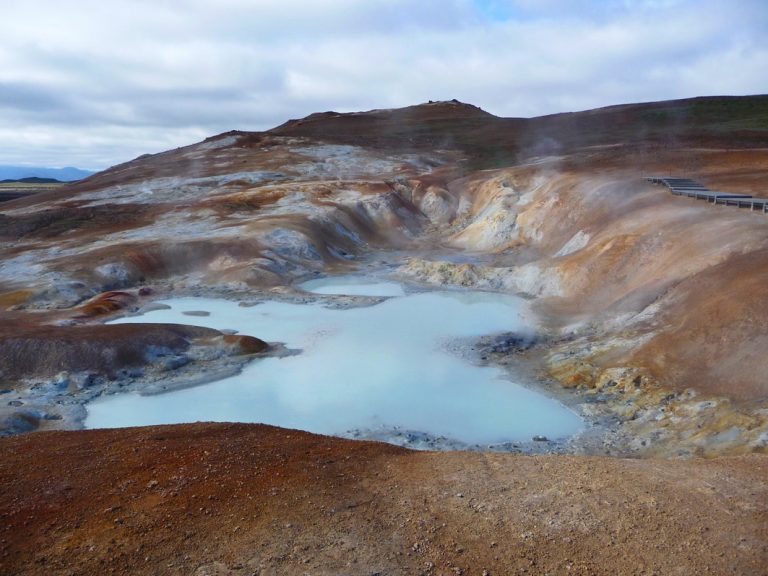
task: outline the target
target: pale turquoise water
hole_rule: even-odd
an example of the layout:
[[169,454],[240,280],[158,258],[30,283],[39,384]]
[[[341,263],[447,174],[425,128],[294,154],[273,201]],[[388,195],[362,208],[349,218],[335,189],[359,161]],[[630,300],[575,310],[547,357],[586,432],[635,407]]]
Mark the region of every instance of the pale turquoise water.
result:
[[339,277],[323,278],[308,281],[303,283],[300,287],[305,290],[319,294],[337,294],[367,296],[384,296],[388,297],[399,296],[404,296],[405,292],[402,285],[398,283],[389,281],[377,281],[366,277],[346,276],[337,276]]
[[[558,402],[509,381],[498,367],[478,367],[447,352],[442,344],[449,338],[478,336],[501,331],[524,330],[521,300],[513,296],[469,291],[400,295],[372,307],[338,310],[315,304],[264,303],[246,309],[224,299],[182,298],[165,301],[172,309],[155,311],[121,322],[171,322],[232,329],[304,350],[299,355],[282,358],[268,358],[250,363],[241,374],[203,386],[152,396],[125,394],[104,397],[89,404],[86,427],[93,428],[204,421],[258,422],[321,433],[343,435],[350,429],[393,427],[445,436],[462,442],[483,444],[527,440],[536,434],[558,439],[578,432],[582,420]],[[331,293],[366,293],[364,281],[331,280],[313,282],[306,287]],[[183,311],[206,310],[211,316],[190,318]],[[381,283],[374,282],[370,291],[381,291]]]

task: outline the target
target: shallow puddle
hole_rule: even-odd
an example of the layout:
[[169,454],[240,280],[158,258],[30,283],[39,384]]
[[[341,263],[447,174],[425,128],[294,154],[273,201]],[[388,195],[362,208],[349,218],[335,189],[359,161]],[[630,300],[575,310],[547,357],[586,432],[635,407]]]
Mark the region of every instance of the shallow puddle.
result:
[[[500,368],[475,366],[445,350],[446,339],[478,336],[503,331],[525,330],[521,299],[507,295],[468,291],[430,292],[408,295],[399,284],[335,278],[308,282],[303,288],[325,293],[377,295],[397,292],[396,296],[374,306],[338,310],[315,304],[293,304],[271,301],[247,309],[225,299],[183,298],[165,301],[171,308],[120,320],[124,322],[173,322],[235,330],[303,350],[299,355],[253,361],[241,374],[206,385],[152,396],[125,394],[104,397],[88,404],[87,428],[112,427],[203,421],[257,422],[327,434],[362,436],[395,428],[446,437],[463,443],[483,445],[528,440],[535,434],[560,439],[580,430],[581,420],[558,402],[509,381]],[[188,311],[207,311],[211,315],[189,318]]]
[[405,291],[402,285],[395,282],[383,281],[375,281],[365,277],[345,276],[321,278],[305,282],[299,286],[306,291],[324,295],[345,295],[386,297],[405,296]]

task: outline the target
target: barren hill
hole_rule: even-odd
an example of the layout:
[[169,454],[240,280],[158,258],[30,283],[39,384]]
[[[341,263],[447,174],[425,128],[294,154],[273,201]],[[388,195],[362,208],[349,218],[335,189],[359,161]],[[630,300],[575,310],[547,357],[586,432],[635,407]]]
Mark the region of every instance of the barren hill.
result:
[[[90,483],[66,504],[59,492],[82,476],[107,486],[117,481],[115,467],[75,462],[80,452],[119,462],[159,431],[50,433],[1,440],[3,484],[26,487],[0,495],[0,513],[20,527],[27,513],[28,541],[54,534],[50,553],[20,545],[21,530],[7,536],[2,552],[18,573],[44,573],[48,557],[61,572],[96,573],[105,566],[153,573],[165,545],[186,550],[159,573],[241,573],[258,555],[266,569],[302,574],[297,562],[309,554],[311,573],[413,573],[418,565],[425,573],[538,571],[608,573],[635,571],[673,573],[669,554],[682,555],[687,572],[759,574],[766,564],[764,453],[768,448],[768,310],[764,305],[768,263],[768,215],[677,196],[643,178],[652,175],[686,176],[718,190],[768,197],[768,96],[696,99],[622,106],[529,119],[504,119],[456,101],[347,114],[324,112],[259,133],[228,132],[186,147],[135,159],[58,190],[0,204],[0,388],[4,391],[0,425],[5,433],[80,427],[83,403],[95,395],[148,385],[149,379],[196,378],[241,365],[265,351],[258,335],[234,336],[201,329],[139,325],[102,326],[104,319],[148,308],[157,297],[200,294],[236,299],[270,298],[307,301],[295,282],[322,273],[372,269],[427,286],[465,286],[525,295],[540,324],[535,346],[522,352],[487,344],[482,360],[531,373],[545,390],[578,406],[584,416],[610,425],[610,434],[583,449],[586,457],[407,453],[386,447],[292,434],[290,454],[319,445],[353,460],[374,455],[382,468],[318,468],[317,481],[326,484],[320,509],[300,508],[313,523],[292,533],[290,551],[266,534],[301,519],[284,511],[307,494],[280,490],[305,473],[294,467],[275,468],[275,495],[253,495],[265,515],[257,524],[198,513],[138,491],[159,459],[157,450],[138,450],[123,478],[132,482],[114,502],[89,501]],[[199,493],[223,498],[251,448],[266,442],[276,454],[284,454],[280,433],[256,426],[167,428],[182,451],[220,441],[232,451],[208,469]],[[490,522],[477,540],[459,527],[429,542],[441,555],[422,558],[419,528],[397,515],[418,499],[427,519],[450,514],[457,525],[473,527],[480,517]],[[359,523],[357,508],[382,519],[363,534],[341,522],[337,533],[358,534],[333,553],[321,552],[326,505]],[[130,553],[117,550],[112,530],[85,520],[102,504],[130,509]],[[558,525],[556,508],[590,510],[604,489],[607,508],[623,503],[634,524],[612,509],[568,516],[561,534],[530,527],[544,516]],[[170,461],[157,482],[200,482],[204,472],[180,457]],[[475,507],[436,502],[443,493],[464,492],[478,474],[484,478]],[[215,531],[237,529],[231,549],[219,543],[200,553],[200,543]],[[373,478],[385,471],[390,487],[403,486],[402,501],[383,498]],[[738,543],[716,533],[724,513],[743,530]],[[525,511],[502,489],[518,472],[526,487],[516,496],[528,504]],[[31,511],[46,508],[68,517],[66,531]],[[353,474],[365,487],[352,489],[324,474]],[[46,363],[37,361],[38,349],[65,350]],[[270,557],[243,551],[263,540]],[[165,544],[156,539],[162,517],[169,519]],[[363,494],[394,509],[363,507]],[[65,472],[59,469],[58,445],[66,446]],[[659,541],[659,553],[646,555],[646,541]],[[263,453],[247,465],[272,467]],[[160,343],[169,351],[162,359],[152,352]],[[708,462],[697,457],[747,455]],[[686,525],[691,510],[704,516]],[[641,457],[628,462],[604,454]],[[108,354],[109,366],[90,360]],[[341,562],[358,558],[361,569]],[[24,467],[25,453],[37,461]]]

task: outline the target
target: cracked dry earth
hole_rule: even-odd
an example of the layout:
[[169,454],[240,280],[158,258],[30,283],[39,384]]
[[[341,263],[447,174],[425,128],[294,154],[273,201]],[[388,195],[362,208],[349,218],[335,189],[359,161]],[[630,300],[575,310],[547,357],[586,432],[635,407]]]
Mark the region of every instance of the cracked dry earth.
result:
[[768,461],[760,456],[690,460],[638,460],[564,456],[411,452],[384,444],[342,440],[258,425],[201,424],[117,430],[33,434],[3,440],[0,462],[0,562],[4,574],[191,574],[195,575],[308,574],[681,574],[761,574],[768,559]]

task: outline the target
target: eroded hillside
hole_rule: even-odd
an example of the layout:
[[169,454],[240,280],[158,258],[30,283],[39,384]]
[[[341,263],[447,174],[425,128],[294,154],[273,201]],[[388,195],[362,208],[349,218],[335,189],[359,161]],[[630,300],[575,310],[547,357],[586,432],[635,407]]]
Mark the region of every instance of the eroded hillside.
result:
[[[153,309],[155,299],[176,295],[211,295],[251,303],[266,298],[305,302],[314,298],[294,285],[314,275],[360,270],[434,286],[456,285],[525,295],[539,327],[530,344],[520,348],[491,339],[477,346],[477,360],[531,373],[540,386],[610,432],[579,451],[638,456],[719,456],[768,451],[768,312],[763,304],[768,273],[768,215],[675,196],[643,179],[652,174],[695,178],[710,188],[768,196],[768,97],[702,99],[627,106],[531,119],[502,119],[456,101],[352,114],[322,113],[261,133],[229,132],[183,148],[137,159],[51,193],[0,204],[0,426],[4,434],[81,426],[85,402],[101,394],[129,390],[156,390],[221,378],[259,356],[284,353],[277,343],[190,326],[102,323],[111,317]],[[630,565],[665,572],[673,554],[684,554],[695,571],[757,573],[766,561],[764,456],[716,460],[619,460],[554,456],[537,460],[514,455],[413,454],[392,448],[298,435],[284,442],[264,428],[191,426],[135,431],[60,433],[2,440],[4,483],[27,488],[0,496],[7,531],[1,550],[17,573],[43,573],[47,564],[89,574],[108,566],[144,573],[236,574],[247,568],[297,573],[301,561],[316,573],[338,573],[350,558],[383,570],[434,573],[544,571],[620,572]],[[91,499],[92,486],[80,484],[66,507],[49,494],[72,493],[75,478],[56,469],[58,444],[65,446],[79,474],[103,485],[125,485],[111,500]],[[242,495],[236,469],[270,470],[263,493]],[[263,518],[218,505],[232,490],[264,512]],[[160,469],[156,435],[176,438],[179,457]],[[323,488],[316,501],[294,486],[310,468]],[[346,510],[334,541],[324,537],[325,521]],[[726,538],[720,512],[744,532],[737,543]],[[132,469],[76,462],[80,451]],[[401,497],[385,500],[377,485],[383,476]],[[232,452],[206,467],[201,464],[220,444]],[[479,534],[462,531],[481,516],[490,524]],[[651,535],[660,537],[660,552],[649,556],[644,544]],[[340,297],[331,302],[340,306],[371,304],[370,300]],[[309,468],[288,466],[286,458],[304,453]],[[477,498],[468,493],[479,473],[485,479]],[[61,511],[62,523],[31,510]],[[693,528],[685,521],[694,509],[704,514]],[[48,549],[29,544],[47,533]],[[411,514],[413,502],[424,508],[420,519]],[[358,507],[373,524],[363,530]],[[185,552],[170,558],[164,546]],[[158,572],[158,554],[170,560]],[[349,477],[361,485],[347,493]],[[523,482],[508,495],[508,482]],[[622,505],[637,524],[622,518]]]
[[[403,109],[351,114],[322,113],[287,123],[267,133],[230,132],[188,147],[136,159],[54,193],[4,204],[0,215],[3,243],[0,285],[6,331],[16,336],[36,323],[60,326],[28,334],[30,343],[67,334],[71,322],[96,330],[105,315],[141,308],[156,295],[208,293],[240,298],[256,293],[300,299],[292,284],[299,279],[380,262],[402,277],[429,284],[455,284],[518,293],[530,297],[541,322],[540,344],[533,352],[545,372],[565,386],[578,388],[600,414],[618,418],[630,428],[623,440],[636,452],[691,453],[763,451],[768,441],[766,414],[768,323],[761,290],[768,265],[765,215],[672,196],[642,179],[649,174],[685,174],[714,188],[760,194],[768,167],[765,98],[707,99],[621,107],[528,120],[499,118],[459,102],[439,102]],[[10,389],[61,380],[115,379],[115,374],[140,374],[150,359],[118,354],[109,373],[64,358],[19,374],[24,358],[6,364],[1,376]],[[11,422],[36,420],[55,427],[61,414],[45,410],[48,394],[39,406],[25,396],[22,405],[2,408]],[[5,354],[21,354],[6,335],[0,346]]]

